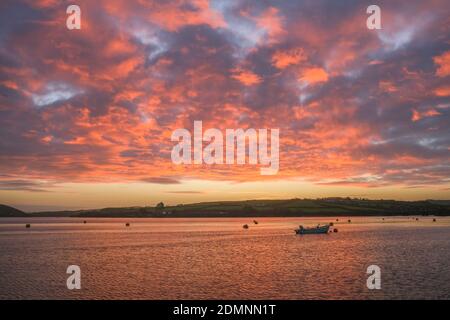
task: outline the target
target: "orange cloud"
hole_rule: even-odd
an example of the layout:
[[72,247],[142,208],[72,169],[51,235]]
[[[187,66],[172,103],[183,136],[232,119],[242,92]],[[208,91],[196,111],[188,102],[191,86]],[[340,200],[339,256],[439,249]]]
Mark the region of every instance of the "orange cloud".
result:
[[441,114],[442,113],[440,113],[434,109],[431,109],[421,112],[414,109],[413,111],[412,118],[411,118],[413,122],[415,122],[427,117],[437,116]]
[[137,47],[126,39],[120,38],[116,38],[111,40],[105,48],[105,54],[109,56],[128,54],[135,52],[136,48]]
[[236,79],[246,86],[251,86],[257,84],[261,82],[261,78],[257,75],[254,73],[250,71],[245,71],[235,70],[236,74],[232,75],[232,77]]
[[392,93],[398,91],[398,88],[390,81],[380,81],[379,84],[379,88],[383,91]]
[[441,97],[445,97],[450,96],[450,86],[443,86],[434,90],[435,95]]
[[328,73],[323,69],[319,67],[311,67],[313,68],[308,68],[304,70],[303,71],[300,80],[307,82],[310,84],[312,84],[329,81],[328,80]]
[[447,51],[441,55],[433,58],[434,62],[438,67],[436,71],[436,75],[440,77],[445,77],[449,75],[450,75],[450,51]]
[[307,58],[305,51],[301,48],[296,48],[298,49],[293,49],[285,51],[277,51],[272,57],[272,64],[278,68],[283,69],[289,66],[289,65],[293,65],[297,64],[306,60]]
[[6,87],[14,90],[18,90],[18,84],[13,81],[9,80],[5,80],[1,82],[0,83],[0,84],[4,85]]
[[256,18],[256,22],[258,27],[265,29],[271,42],[276,42],[280,40],[279,37],[286,33],[283,27],[282,19],[278,9],[274,7],[270,7],[264,11],[262,15]]
[[[207,24],[214,28],[225,27],[226,25],[225,21],[219,12],[211,8],[208,0],[200,0],[186,1],[178,0],[180,1],[168,2],[162,2],[156,1],[149,4],[150,14],[151,20],[171,31],[175,31],[184,26],[189,25],[196,25]],[[187,4],[196,9],[194,10],[184,10],[182,6]]]

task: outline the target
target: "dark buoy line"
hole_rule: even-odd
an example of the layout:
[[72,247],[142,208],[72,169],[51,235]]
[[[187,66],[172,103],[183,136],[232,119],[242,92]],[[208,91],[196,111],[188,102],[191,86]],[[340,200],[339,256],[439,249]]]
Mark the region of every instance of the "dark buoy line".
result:
[[351,223],[351,220],[349,218],[348,223]]
[[85,224],[88,222],[85,220],[82,222]]
[[29,228],[32,226],[30,224],[25,224],[27,225],[24,227]]
[[436,220],[437,219],[433,218],[433,222],[436,222]]
[[125,226],[128,227],[130,226],[130,223],[126,223]]

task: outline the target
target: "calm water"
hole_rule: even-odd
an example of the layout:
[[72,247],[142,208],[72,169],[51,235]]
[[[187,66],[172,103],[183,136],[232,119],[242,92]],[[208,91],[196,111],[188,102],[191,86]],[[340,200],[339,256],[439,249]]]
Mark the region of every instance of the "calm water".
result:
[[[326,235],[296,236],[292,230],[300,224],[313,225],[322,222],[335,221],[335,218],[259,218],[259,225],[252,225],[252,219],[243,218],[175,219],[86,219],[88,224],[83,224],[83,219],[69,218],[0,219],[0,299],[246,299],[433,299],[450,299],[450,218],[438,218],[436,223],[429,217],[420,217],[419,221],[409,218],[378,218],[351,218],[351,225],[343,217],[335,226],[340,232]],[[372,264],[380,265],[382,273],[382,290],[368,290],[366,286],[366,267]],[[73,264],[81,266],[82,289],[70,291],[66,287],[66,267]],[[243,223],[251,225],[249,230],[242,230]],[[31,229],[25,229],[25,223],[32,223]],[[130,222],[132,226],[125,228],[125,222]]]

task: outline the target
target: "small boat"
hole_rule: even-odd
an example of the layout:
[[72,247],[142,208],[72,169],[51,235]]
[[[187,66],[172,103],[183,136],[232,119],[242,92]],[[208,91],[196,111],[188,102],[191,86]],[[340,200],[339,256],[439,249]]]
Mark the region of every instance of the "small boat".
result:
[[298,227],[300,228],[295,230],[296,234],[327,234],[331,225],[327,224],[323,226],[318,225],[318,226],[309,228],[305,228],[301,225]]

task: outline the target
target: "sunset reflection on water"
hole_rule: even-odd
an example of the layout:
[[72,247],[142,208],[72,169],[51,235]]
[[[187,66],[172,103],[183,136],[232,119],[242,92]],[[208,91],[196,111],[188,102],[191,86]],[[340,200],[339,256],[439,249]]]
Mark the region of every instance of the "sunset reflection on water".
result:
[[[431,217],[420,217],[419,222],[409,217],[387,218],[351,218],[351,223],[341,217],[338,222],[333,218],[258,218],[258,225],[252,223],[253,218],[135,219],[88,219],[85,225],[83,219],[69,218],[5,219],[0,220],[0,299],[30,298],[45,299],[51,298],[66,299],[347,299],[450,298],[450,219],[438,217],[435,223]],[[300,223],[306,226],[333,221],[339,232],[326,235],[295,235],[294,230]],[[70,291],[66,287],[66,267],[72,264],[80,265],[82,274],[82,289]],[[367,267],[373,264],[379,265],[382,272],[382,290],[370,290],[366,288]],[[251,227],[247,230],[241,228],[245,222]],[[31,223],[31,229],[25,229],[25,223]],[[124,227],[128,221],[131,227]]]

